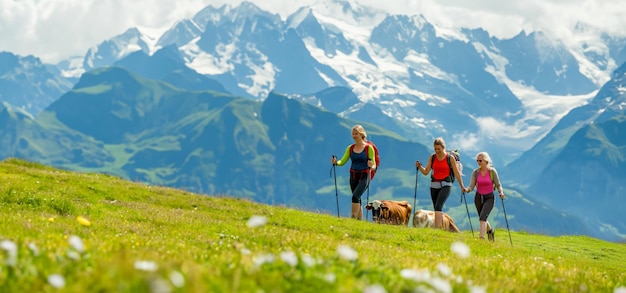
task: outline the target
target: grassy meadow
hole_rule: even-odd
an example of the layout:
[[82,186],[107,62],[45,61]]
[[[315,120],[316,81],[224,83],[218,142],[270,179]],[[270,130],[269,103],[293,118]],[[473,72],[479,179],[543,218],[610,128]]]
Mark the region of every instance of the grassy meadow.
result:
[[456,234],[437,230],[384,225],[276,206],[269,206],[221,195],[205,196],[174,189],[141,184],[102,174],[70,172],[15,159],[0,161],[0,292],[386,292],[626,292],[626,244],[608,242],[581,236],[552,237],[511,231],[512,246],[506,229],[496,230],[496,242],[480,240],[469,231]]

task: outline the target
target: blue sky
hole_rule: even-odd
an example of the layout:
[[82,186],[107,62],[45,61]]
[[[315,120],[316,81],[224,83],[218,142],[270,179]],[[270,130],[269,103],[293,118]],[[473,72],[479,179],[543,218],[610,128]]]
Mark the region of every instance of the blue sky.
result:
[[[84,55],[89,48],[132,27],[149,28],[156,34],[165,30],[178,20],[190,17],[207,5],[239,4],[241,0],[131,0],[0,0],[0,51],[9,51],[22,56],[31,54],[41,58],[44,62],[53,63],[75,55]],[[494,0],[433,0],[429,1],[413,0],[382,1],[378,0],[349,0],[382,9],[392,14],[422,14],[431,22],[446,28],[483,27],[493,35],[503,38],[512,37],[523,29],[529,31],[540,29],[567,39],[574,24],[580,20],[615,34],[626,35],[626,6],[619,0],[515,0],[508,1]],[[271,12],[280,14],[284,18],[298,8],[321,0],[294,0],[286,1],[252,0],[256,5]]]

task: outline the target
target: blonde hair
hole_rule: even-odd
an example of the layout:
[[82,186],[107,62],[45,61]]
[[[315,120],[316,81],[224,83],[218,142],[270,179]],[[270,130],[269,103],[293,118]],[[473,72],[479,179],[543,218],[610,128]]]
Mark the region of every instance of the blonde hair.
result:
[[442,146],[445,151],[445,142],[443,138],[441,137],[436,137],[434,141],[434,145],[438,145]]
[[365,140],[366,140],[367,136],[367,134],[363,127],[363,126],[356,124],[358,125],[353,126],[352,131],[356,131],[362,135],[362,139]]
[[492,161],[488,153],[486,152],[479,152],[476,156],[477,161],[479,157],[483,157],[482,158],[485,162],[486,160],[487,166],[493,167]]

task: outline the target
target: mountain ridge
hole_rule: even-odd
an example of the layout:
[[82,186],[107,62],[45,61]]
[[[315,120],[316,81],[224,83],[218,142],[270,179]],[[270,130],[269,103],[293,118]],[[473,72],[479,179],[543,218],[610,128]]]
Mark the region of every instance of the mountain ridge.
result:
[[[338,190],[334,188],[334,178],[328,176],[330,154],[340,154],[351,141],[349,134],[353,124],[362,123],[381,152],[382,166],[371,189],[371,199],[417,200],[416,191],[419,195],[419,206],[429,207],[427,176],[421,176],[419,186],[414,186],[416,177],[411,166],[414,159],[427,158],[431,149],[372,123],[343,118],[333,113],[274,92],[262,102],[217,92],[184,90],[161,81],[146,79],[119,67],[107,67],[86,73],[76,87],[35,118],[26,118],[27,125],[12,141],[33,142],[23,145],[12,143],[13,149],[3,149],[2,157],[17,153],[39,162],[70,169],[117,175],[132,180],[174,187],[207,194],[227,194],[264,203],[297,207],[301,209],[332,212],[338,203],[347,207],[351,197],[347,185],[347,168],[337,168]],[[582,222],[571,216],[553,212],[539,217],[522,217],[513,227],[530,230],[540,227],[544,233],[593,234]],[[518,205],[514,214],[524,215],[534,205],[550,210],[547,206],[511,190],[511,204]],[[461,219],[465,217],[465,207],[450,199],[447,213]],[[503,225],[502,213],[497,213],[492,220],[492,225]],[[13,130],[8,123],[0,128],[0,138]],[[537,224],[548,218],[553,225],[546,227]],[[462,228],[470,223],[457,222]]]
[[[171,44],[178,47],[188,67],[221,83],[227,92],[256,99],[263,99],[272,91],[288,94],[310,94],[334,86],[348,86],[362,102],[375,104],[386,114],[404,125],[393,130],[408,136],[425,131],[432,137],[445,133],[457,145],[476,151],[488,148],[500,164],[511,161],[545,135],[568,110],[580,105],[582,99],[591,99],[592,92],[580,95],[602,79],[607,80],[612,67],[626,60],[626,56],[618,48],[624,38],[607,36],[599,38],[605,49],[599,50],[600,46],[590,47],[588,38],[567,47],[557,39],[537,31],[527,33],[523,31],[510,39],[499,39],[480,29],[452,31],[429,23],[423,15],[395,15],[353,2],[329,1],[301,8],[284,19],[245,1],[238,6],[224,5],[218,8],[208,5],[189,19],[183,19],[158,37],[142,36],[140,29],[134,28],[101,44],[102,50],[97,54],[97,45],[90,49],[83,64],[101,53],[102,65],[110,65],[135,49],[150,55]],[[247,25],[262,23],[269,41],[279,35],[288,36],[289,28],[296,29],[296,37],[304,42],[305,48],[284,51],[275,40],[273,45],[242,30]],[[398,29],[407,31],[416,44],[408,47],[390,46],[384,42],[375,42],[371,31],[380,30],[384,21],[393,23]],[[540,104],[522,101],[526,95],[541,95],[550,100],[551,92],[579,96],[575,99],[559,98],[560,103]],[[514,63],[508,62],[506,56],[520,56],[501,44],[521,42],[532,53]],[[484,121],[493,121],[503,128],[504,139],[494,139]],[[475,65],[464,65],[466,60],[462,57],[455,62],[441,62],[451,56],[470,56]],[[541,76],[522,70],[524,64],[538,64]],[[302,26],[301,13],[315,26],[311,31],[297,29]],[[449,118],[444,108],[462,108],[467,110]],[[204,38],[213,45],[201,45],[202,35],[214,30],[213,37]],[[582,29],[582,25],[573,31],[581,35],[592,33],[592,29]],[[545,83],[540,90],[533,89],[532,80]],[[430,47],[436,55],[425,54],[423,50]],[[283,52],[272,58],[268,53],[276,50]],[[293,59],[276,63],[283,56]],[[465,72],[454,72],[464,66],[468,67]],[[558,58],[545,59],[550,53]],[[468,78],[475,78],[472,82],[463,81]],[[177,40],[175,31],[183,38]],[[299,67],[289,65],[302,62]],[[573,89],[563,93],[564,87]],[[352,62],[357,66],[344,66]],[[343,17],[339,20],[337,10]],[[579,47],[589,48],[586,52]],[[552,83],[552,89],[545,88]]]

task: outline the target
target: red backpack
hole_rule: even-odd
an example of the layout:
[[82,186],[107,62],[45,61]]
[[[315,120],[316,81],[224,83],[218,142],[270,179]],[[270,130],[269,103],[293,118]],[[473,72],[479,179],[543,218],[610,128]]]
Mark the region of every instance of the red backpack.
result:
[[[376,146],[373,142],[369,141],[370,142],[366,142],[366,147],[365,147],[366,155],[369,159],[369,155],[368,153],[369,147],[367,147],[369,145],[371,145],[374,150],[375,164],[377,168],[375,169],[377,170],[370,171],[370,179],[373,179],[380,165],[380,158],[378,150]],[[350,148],[350,151],[352,154],[355,144],[352,144]]]

